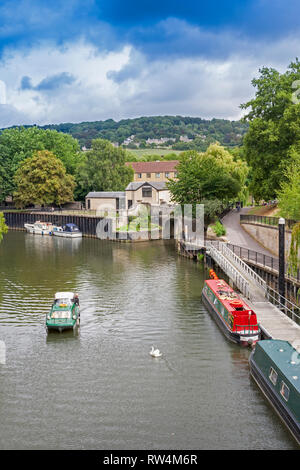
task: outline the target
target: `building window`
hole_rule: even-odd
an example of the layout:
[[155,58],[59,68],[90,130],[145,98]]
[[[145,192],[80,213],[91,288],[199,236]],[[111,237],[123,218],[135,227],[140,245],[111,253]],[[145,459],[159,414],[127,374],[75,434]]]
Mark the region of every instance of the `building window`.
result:
[[174,174],[175,179],[176,178],[178,177],[178,173],[176,171]]
[[169,172],[165,172],[165,177],[168,178],[170,177],[170,173]]
[[139,179],[140,178],[141,180],[142,176],[142,173],[138,173],[137,175]]
[[271,367],[269,375],[269,378],[270,380],[273,384],[275,386],[277,382],[277,379],[278,375],[276,371]]
[[133,201],[132,200],[128,200],[128,208],[129,210],[132,206]]
[[87,202],[87,208],[90,209],[90,199],[88,199]]
[[147,173],[147,178],[151,178],[151,173]]
[[142,197],[152,197],[152,187],[148,186],[144,186],[142,189]]
[[161,174],[160,176],[160,173],[157,173],[155,174],[156,178],[160,178]]
[[286,401],[288,401],[289,397],[289,393],[290,391],[286,384],[283,382],[281,382],[281,386],[280,393],[285,400]]

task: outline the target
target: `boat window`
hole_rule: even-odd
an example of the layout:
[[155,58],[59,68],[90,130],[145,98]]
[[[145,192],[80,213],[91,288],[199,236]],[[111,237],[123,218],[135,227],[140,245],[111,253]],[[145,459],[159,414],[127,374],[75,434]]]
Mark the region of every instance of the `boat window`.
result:
[[72,305],[72,302],[70,298],[65,298],[67,299],[57,299],[55,300],[55,304],[60,305],[58,306],[63,306]]
[[270,369],[269,378],[270,380],[273,384],[275,386],[277,382],[278,375],[276,371],[271,367]]
[[59,311],[54,311],[52,314],[52,318],[55,319],[67,319],[71,318],[71,312],[68,310],[57,310]]
[[289,393],[290,391],[286,384],[283,382],[281,382],[281,386],[280,393],[282,395],[286,402],[287,400],[288,402],[289,397]]

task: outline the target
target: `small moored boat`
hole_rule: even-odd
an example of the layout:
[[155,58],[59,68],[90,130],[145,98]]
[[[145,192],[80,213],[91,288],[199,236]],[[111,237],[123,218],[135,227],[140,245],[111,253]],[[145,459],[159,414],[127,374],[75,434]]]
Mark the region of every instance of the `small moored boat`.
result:
[[52,235],[54,228],[53,224],[51,223],[36,221],[36,222],[32,224],[26,223],[24,224],[24,228],[30,233],[34,234],[47,235]]
[[289,342],[281,340],[271,340],[258,341],[250,357],[250,372],[252,377],[285,424],[296,440],[300,446],[300,355],[296,349],[292,347]]
[[202,293],[203,302],[227,338],[233,342],[243,345],[254,345],[260,339],[261,333],[257,320],[256,314],[224,280],[219,279],[213,271],[210,274],[213,279],[205,281]]
[[60,226],[56,227],[54,227],[53,231],[53,235],[56,236],[60,237],[73,238],[78,238],[82,237],[82,233],[76,224],[70,223],[67,224],[61,227]]
[[78,295],[71,292],[59,292],[55,294],[55,298],[50,311],[46,318],[46,327],[50,330],[57,330],[61,331],[73,328],[77,325],[79,325],[80,320],[80,316],[79,301]]

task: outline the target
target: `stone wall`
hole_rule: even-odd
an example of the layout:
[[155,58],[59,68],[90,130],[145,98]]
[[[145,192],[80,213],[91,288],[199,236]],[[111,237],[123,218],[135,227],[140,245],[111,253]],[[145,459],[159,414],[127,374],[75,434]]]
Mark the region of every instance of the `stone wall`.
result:
[[[263,246],[273,253],[274,255],[278,256],[278,247],[279,243],[278,236],[278,227],[269,226],[255,223],[242,223],[241,225],[246,232],[250,235]],[[286,253],[288,255],[291,241],[291,231],[286,229],[285,236]]]

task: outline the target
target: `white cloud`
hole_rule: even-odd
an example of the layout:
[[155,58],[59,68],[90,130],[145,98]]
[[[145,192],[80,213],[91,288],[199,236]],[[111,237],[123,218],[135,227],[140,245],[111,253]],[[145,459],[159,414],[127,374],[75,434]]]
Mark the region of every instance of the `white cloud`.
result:
[[[250,79],[258,75],[258,69],[265,65],[285,70],[288,64],[299,53],[300,39],[294,37],[281,40],[276,43],[264,45],[254,43],[247,49],[243,40],[240,53],[237,46],[233,48],[236,52],[226,58],[210,59],[198,57],[149,59],[129,44],[118,51],[110,52],[101,52],[93,45],[83,41],[59,47],[47,44],[40,45],[30,50],[7,50],[0,64],[0,78],[6,85],[6,105],[0,107],[0,128],[14,124],[39,124],[88,121],[112,118],[117,119],[147,115],[169,114],[198,116],[205,118],[217,117],[221,118],[238,119],[241,115],[239,104],[248,100],[254,92]],[[67,75],[75,79],[55,89],[39,89],[38,85],[52,78]],[[22,77],[29,77],[33,88],[21,89]]]

